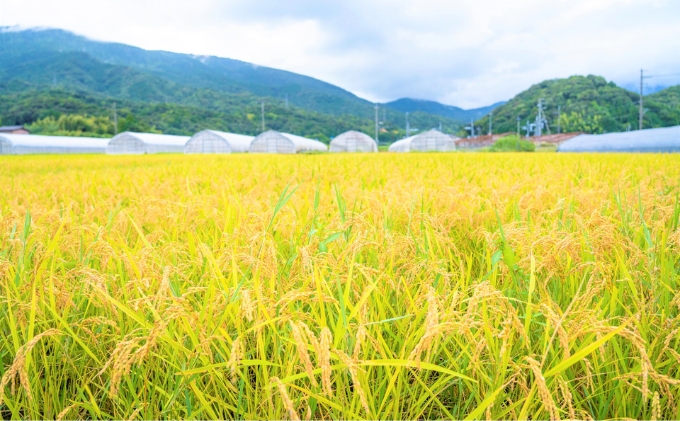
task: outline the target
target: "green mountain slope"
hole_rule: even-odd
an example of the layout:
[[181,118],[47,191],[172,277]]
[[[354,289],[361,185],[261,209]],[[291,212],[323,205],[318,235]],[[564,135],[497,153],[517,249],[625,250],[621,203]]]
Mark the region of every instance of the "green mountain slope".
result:
[[[558,120],[558,105],[561,109],[559,121],[562,132],[570,132],[581,131],[589,133],[602,133],[638,129],[638,107],[639,95],[619,87],[612,82],[607,82],[603,77],[591,76],[574,76],[564,79],[547,80],[538,84],[519,94],[493,112],[493,133],[516,131],[517,123],[516,118],[520,117],[522,126],[528,121],[533,122],[536,118],[538,101],[542,98],[546,117],[552,132],[556,132]],[[670,88],[648,96],[643,103],[647,111],[644,117],[644,128],[663,127],[680,124],[680,109],[677,104],[677,92],[673,103],[673,93],[666,93]],[[481,127],[483,134],[488,131],[488,116],[476,121],[475,125]]]
[[129,67],[141,72],[157,76],[184,86],[229,93],[248,93],[258,96],[272,97],[282,99],[287,95],[291,104],[314,111],[337,114],[365,115],[371,111],[372,104],[337,86],[309,77],[289,72],[229,59],[209,56],[197,56],[159,51],[150,51],[122,44],[93,41],[66,31],[55,29],[48,30],[0,31],[0,61],[22,61],[59,52],[77,52],[84,53],[103,63]]
[[[117,99],[116,103],[119,122],[118,131],[157,131],[169,134],[190,135],[207,128],[232,132],[255,135],[261,131],[261,111],[259,102],[246,100],[231,108],[226,104],[219,110],[215,110],[166,102],[149,103],[140,101]],[[70,89],[55,88],[40,90],[29,89],[24,91],[0,94],[0,121],[4,124],[31,124],[50,117],[57,119],[61,116],[93,116],[108,119],[111,123],[102,134],[113,135],[113,99],[108,96]],[[374,136],[374,120],[349,115],[339,116],[312,112],[296,107],[286,107],[281,103],[273,102],[266,105],[265,112],[265,128],[294,133],[327,142],[333,137],[347,130],[359,130]],[[392,142],[404,137],[404,129],[388,122],[380,134],[380,142]],[[440,122],[440,117],[415,112],[411,120],[422,128],[435,127]],[[34,133],[56,134],[56,131],[35,124],[31,127]],[[454,133],[455,126],[444,126],[445,132]],[[86,135],[81,133],[69,133],[73,135]]]
[[650,95],[643,100],[643,105],[647,110],[646,115],[651,114],[657,116],[666,125],[680,125],[680,85],[676,85],[662,90]]
[[[252,77],[253,66],[232,60],[212,58],[197,59],[186,55],[145,50],[118,44],[97,43],[60,30],[0,32],[0,116],[5,124],[27,124],[46,117],[73,114],[112,118],[113,101],[124,104],[128,113],[139,119],[140,127],[153,128],[175,134],[192,134],[199,130],[210,128],[255,134],[260,128],[260,102],[266,103],[267,127],[327,140],[345,130],[358,129],[374,135],[373,105],[341,89],[315,79],[267,68],[263,82],[260,68],[256,69],[256,77]],[[394,141],[404,136],[404,113],[386,108],[381,113],[382,127],[381,141]],[[441,125],[446,132],[454,133],[460,122],[424,112],[415,112],[410,117],[412,127],[427,129]],[[300,94],[299,99],[310,93],[322,105],[318,110],[313,102],[308,108],[294,104],[292,97],[288,108],[282,96],[261,96],[277,89],[287,89]],[[215,76],[217,67],[222,73]]]
[[443,104],[433,101],[408,98],[403,98],[384,104],[384,105],[397,111],[413,113],[418,111],[441,116],[463,122],[469,122],[471,119],[476,120],[481,118],[491,111],[504,104],[506,102],[499,102],[489,106],[473,109],[466,110],[458,107]]

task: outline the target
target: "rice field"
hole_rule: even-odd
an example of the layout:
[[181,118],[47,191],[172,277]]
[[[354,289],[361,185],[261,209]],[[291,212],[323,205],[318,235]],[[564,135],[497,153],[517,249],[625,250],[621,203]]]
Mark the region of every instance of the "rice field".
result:
[[30,156],[0,158],[0,417],[18,419],[525,419],[680,418],[680,229],[680,155],[466,154],[447,154],[151,156]]

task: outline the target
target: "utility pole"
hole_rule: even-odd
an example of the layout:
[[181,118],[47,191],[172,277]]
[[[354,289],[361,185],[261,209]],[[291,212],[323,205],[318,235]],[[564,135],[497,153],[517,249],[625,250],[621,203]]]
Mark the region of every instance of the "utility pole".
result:
[[639,103],[639,130],[643,130],[643,80],[644,78],[643,73],[643,69],[641,69],[640,72],[640,91],[639,96],[640,94]]
[[541,138],[542,134],[542,125],[543,121],[542,108],[542,99],[538,99],[538,114],[536,120],[536,136]]
[[516,118],[517,124],[517,133],[519,138],[521,139],[520,124],[521,118],[519,116]]
[[492,136],[492,118],[493,114],[492,110],[489,114],[489,136]]
[[410,129],[408,117],[409,113],[407,112],[405,113],[406,123],[406,136],[407,138],[410,137]]
[[118,124],[116,107],[116,103],[115,100],[113,104],[114,124],[114,135],[117,135],[118,133]]
[[375,141],[377,145],[379,142],[379,129],[378,116],[379,108],[380,108],[377,103],[374,105],[375,113]]
[[265,125],[264,108],[264,103],[262,100],[261,105],[261,118],[262,132],[266,131],[265,130]]

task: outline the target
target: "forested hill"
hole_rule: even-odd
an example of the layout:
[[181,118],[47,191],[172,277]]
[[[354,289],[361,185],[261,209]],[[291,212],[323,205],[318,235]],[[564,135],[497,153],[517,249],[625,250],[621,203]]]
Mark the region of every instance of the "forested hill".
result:
[[[318,112],[359,115],[370,113],[372,104],[337,86],[309,77],[286,71],[256,65],[236,60],[211,56],[199,56],[161,51],[151,51],[123,44],[96,41],[59,29],[33,29],[18,31],[0,28],[0,61],[6,64],[22,63],[26,66],[47,66],[47,69],[34,69],[31,82],[45,84],[57,83],[70,76],[62,72],[63,68],[59,63],[52,65],[52,59],[67,60],[76,57],[72,54],[62,55],[58,53],[80,53],[82,57],[89,57],[92,62],[114,65],[111,70],[120,71],[120,67],[134,70],[136,74],[154,75],[181,86],[225,93],[248,93],[256,96],[283,99],[287,96],[290,104]],[[12,79],[12,74],[4,73],[3,79]],[[134,90],[137,86],[131,83],[130,88]],[[98,90],[107,89],[101,85]],[[139,86],[141,92],[146,86]]]
[[[374,105],[340,88],[315,79],[288,72],[256,66],[234,60],[211,57],[200,57],[156,51],[148,51],[125,45],[92,41],[61,30],[30,30],[15,32],[0,29],[0,120],[5,124],[33,124],[33,129],[42,133],[69,132],[62,123],[58,128],[52,121],[35,122],[47,118],[58,119],[62,114],[69,117],[60,121],[79,122],[113,120],[113,102],[118,102],[122,127],[163,131],[164,133],[189,135],[206,128],[254,134],[260,131],[260,104],[264,101],[266,127],[291,132],[325,141],[345,130],[358,129],[374,135]],[[404,137],[404,113],[387,108],[381,115],[381,140],[389,142]],[[419,112],[411,115],[411,125],[424,129],[442,126],[444,132],[455,133],[462,122],[437,115]],[[113,125],[97,124],[96,131],[108,126],[113,134]],[[95,129],[91,125],[75,132],[84,133]]]
[[[113,114],[113,98],[87,92],[55,88],[42,90],[30,90],[0,95],[0,124],[27,124],[32,133],[41,134],[88,136],[94,135],[109,136],[114,135]],[[244,100],[244,102],[232,107],[225,105],[218,110],[166,102],[147,102],[116,99],[119,132],[127,130],[182,135],[191,135],[205,128],[254,135],[261,133],[260,102]],[[348,115],[334,116],[329,114],[313,112],[296,107],[287,107],[281,103],[273,102],[266,105],[265,118],[266,128],[298,134],[328,143],[331,138],[347,130],[359,130],[374,137],[374,120]],[[393,142],[404,137],[403,116],[388,112],[388,121],[381,127],[380,142]],[[453,134],[458,127],[453,123],[434,115],[422,113],[414,113],[411,120],[420,127],[437,127],[440,121],[444,121],[443,130]],[[400,121],[398,126],[389,121]]]
[[[603,77],[591,75],[587,76],[574,76],[564,79],[547,80],[532,86],[493,111],[493,133],[516,131],[518,116],[524,126],[527,120],[533,122],[536,118],[538,101],[542,98],[545,112],[551,131],[556,132],[559,105],[561,109],[560,124],[562,132],[572,132],[581,131],[589,133],[600,133],[622,131],[638,128],[638,107],[639,95],[618,86],[612,82],[607,82]],[[644,127],[648,128],[680,125],[680,88],[676,86],[645,97],[643,103],[646,110],[644,117]],[[484,132],[488,130],[488,116],[475,122]]]

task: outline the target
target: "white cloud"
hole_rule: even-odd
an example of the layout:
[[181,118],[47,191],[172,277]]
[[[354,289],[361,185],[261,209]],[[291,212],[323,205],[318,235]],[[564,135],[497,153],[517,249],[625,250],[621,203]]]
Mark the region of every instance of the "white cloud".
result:
[[[468,0],[456,1],[430,0],[286,0],[194,0],[190,2],[174,0],[120,0],[107,2],[91,0],[0,0],[0,25],[45,26],[62,28],[100,40],[116,41],[151,49],[160,49],[200,55],[217,55],[302,73],[336,84],[371,100],[385,101],[405,96],[430,99],[465,107],[476,107],[509,98],[541,80],[578,74],[599,74],[624,85],[633,84],[640,66],[657,73],[678,73],[680,66],[680,2],[673,0],[530,0],[512,2],[505,0]],[[654,85],[680,82],[680,78],[662,78],[649,83]]]

